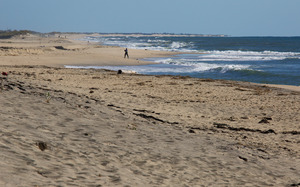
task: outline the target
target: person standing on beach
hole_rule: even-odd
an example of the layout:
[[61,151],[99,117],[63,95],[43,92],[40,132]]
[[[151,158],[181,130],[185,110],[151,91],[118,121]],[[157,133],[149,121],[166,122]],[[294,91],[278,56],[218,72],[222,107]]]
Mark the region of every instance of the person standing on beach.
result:
[[126,57],[127,55],[127,58],[129,58],[128,51],[127,47],[124,51],[125,52],[124,57],[125,59]]

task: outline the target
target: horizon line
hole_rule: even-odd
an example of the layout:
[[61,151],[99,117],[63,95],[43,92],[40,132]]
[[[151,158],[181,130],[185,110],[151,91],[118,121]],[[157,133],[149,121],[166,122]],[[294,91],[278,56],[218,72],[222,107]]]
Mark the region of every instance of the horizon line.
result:
[[239,35],[219,34],[209,34],[189,33],[182,33],[162,32],[96,32],[90,31],[86,32],[66,31],[60,31],[42,32],[36,31],[23,29],[19,30],[13,29],[15,30],[11,29],[1,30],[0,28],[0,32],[22,31],[27,31],[32,33],[33,34],[64,34],[100,34],[107,35],[111,34],[130,35],[138,34],[143,35],[169,35],[188,36],[195,36],[206,37],[204,36],[211,37],[300,37],[300,34],[299,36],[293,35],[288,36],[282,35]]

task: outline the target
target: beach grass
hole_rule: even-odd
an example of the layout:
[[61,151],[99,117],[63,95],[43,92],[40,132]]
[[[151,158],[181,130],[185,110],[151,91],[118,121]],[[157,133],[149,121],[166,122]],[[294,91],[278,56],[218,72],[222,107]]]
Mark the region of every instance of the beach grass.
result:
[[31,34],[35,33],[34,32],[29,30],[0,30],[0,39],[8,39],[13,37],[16,36]]

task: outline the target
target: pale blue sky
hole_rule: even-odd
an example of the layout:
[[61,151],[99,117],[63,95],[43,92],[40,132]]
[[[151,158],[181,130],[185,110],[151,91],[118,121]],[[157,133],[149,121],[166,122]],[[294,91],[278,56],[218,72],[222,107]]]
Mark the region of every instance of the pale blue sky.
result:
[[234,36],[300,36],[300,0],[50,0],[0,0],[0,30],[13,29],[19,30],[26,29],[42,32],[60,31],[65,32],[107,32],[130,33],[134,32],[153,33],[161,33],[165,32],[172,33],[216,34],[224,34]]

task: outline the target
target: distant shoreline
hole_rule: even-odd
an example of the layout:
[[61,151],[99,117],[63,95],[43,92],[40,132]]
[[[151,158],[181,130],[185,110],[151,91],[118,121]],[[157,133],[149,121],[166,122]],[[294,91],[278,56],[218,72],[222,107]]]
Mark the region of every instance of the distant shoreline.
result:
[[104,35],[107,36],[137,36],[158,37],[229,37],[226,35],[219,35],[201,34],[181,34],[163,33],[149,33],[151,34],[145,33],[96,33],[102,36]]

